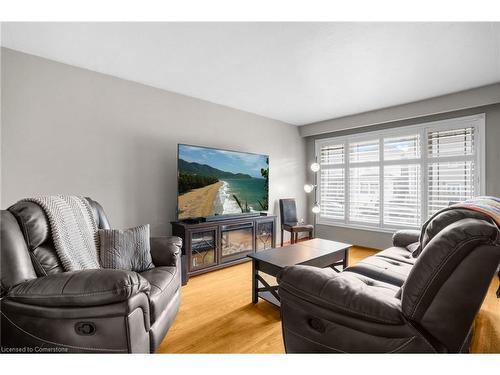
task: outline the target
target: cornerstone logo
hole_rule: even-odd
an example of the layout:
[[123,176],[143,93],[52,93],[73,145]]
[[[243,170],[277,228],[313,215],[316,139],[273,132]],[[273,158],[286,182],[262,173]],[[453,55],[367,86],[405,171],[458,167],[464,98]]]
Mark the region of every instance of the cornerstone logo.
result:
[[41,347],[37,346],[33,347],[2,347],[4,346],[0,347],[0,352],[3,353],[64,353],[68,352],[68,348],[60,347]]

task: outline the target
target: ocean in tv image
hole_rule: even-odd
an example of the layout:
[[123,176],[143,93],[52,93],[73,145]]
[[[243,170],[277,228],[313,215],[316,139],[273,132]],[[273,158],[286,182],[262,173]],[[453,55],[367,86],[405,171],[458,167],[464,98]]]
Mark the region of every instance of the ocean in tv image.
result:
[[178,218],[182,219],[251,212],[268,210],[268,182],[269,162],[268,157],[269,156],[180,144],[178,148]]

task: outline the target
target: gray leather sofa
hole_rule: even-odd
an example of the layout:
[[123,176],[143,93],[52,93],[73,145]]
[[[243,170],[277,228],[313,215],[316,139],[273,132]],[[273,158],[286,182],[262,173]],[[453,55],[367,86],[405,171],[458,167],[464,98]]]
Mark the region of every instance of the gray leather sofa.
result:
[[[64,272],[54,247],[47,218],[39,206],[30,202],[22,202],[1,211],[1,343],[3,352],[76,352],[125,353],[154,352],[163,340],[177,313],[181,296],[180,288],[181,284],[180,259],[181,240],[176,237],[165,237],[151,238],[151,254],[155,268],[139,274],[131,271],[105,269]],[[101,205],[88,198],[99,228],[109,228],[109,224]]]
[[420,254],[415,258],[411,244],[419,240],[420,231],[406,231],[396,233],[393,238],[394,246],[364,260],[340,273],[336,273],[333,269],[321,269],[305,266],[295,266],[284,269],[279,276],[279,287],[283,333],[286,351],[290,353],[326,352],[333,353],[417,352],[440,353],[467,352],[472,325],[500,261],[499,231],[496,225],[487,217],[477,212],[463,209],[453,209],[441,213],[430,222],[423,234]]

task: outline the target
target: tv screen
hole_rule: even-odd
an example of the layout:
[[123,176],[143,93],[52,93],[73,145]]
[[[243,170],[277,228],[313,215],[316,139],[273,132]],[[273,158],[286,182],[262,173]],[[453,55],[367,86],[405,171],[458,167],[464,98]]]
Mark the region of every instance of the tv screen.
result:
[[222,215],[248,213],[268,210],[268,186],[269,158],[265,155],[256,154],[189,145],[178,144],[178,220]]

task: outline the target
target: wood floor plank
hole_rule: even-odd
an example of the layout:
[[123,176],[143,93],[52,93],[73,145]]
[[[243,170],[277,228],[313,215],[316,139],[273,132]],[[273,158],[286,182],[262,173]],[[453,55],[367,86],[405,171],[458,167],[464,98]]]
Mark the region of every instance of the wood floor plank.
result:
[[[284,353],[279,309],[260,299],[256,305],[251,304],[251,262],[234,266],[191,278],[188,284],[182,288],[182,303],[174,324],[159,348],[158,353]],[[500,315],[499,302],[494,295],[499,281],[495,278],[491,285],[484,303],[475,323],[475,333],[472,346],[473,352],[500,353]],[[353,247],[350,252],[349,263],[351,265],[368,256],[373,255],[376,251],[372,249]]]
[[495,276],[490,286],[484,301],[474,323],[474,333],[471,345],[471,351],[474,353],[500,353],[500,301],[496,296],[496,292],[499,287],[499,279]]

